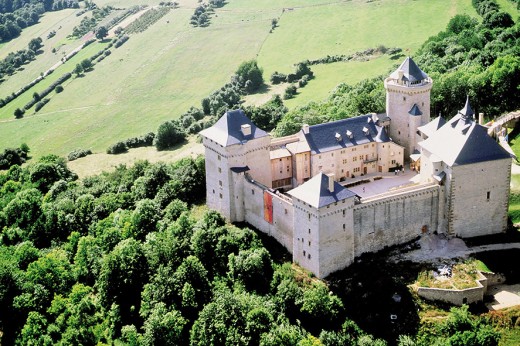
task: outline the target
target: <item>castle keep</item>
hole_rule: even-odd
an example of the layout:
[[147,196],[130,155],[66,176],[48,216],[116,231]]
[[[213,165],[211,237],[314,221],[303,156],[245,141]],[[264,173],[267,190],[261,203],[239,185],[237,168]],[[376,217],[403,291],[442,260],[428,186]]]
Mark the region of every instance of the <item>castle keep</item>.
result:
[[205,148],[206,166],[207,205],[233,222],[245,221],[276,239],[292,253],[293,260],[320,277],[324,277],[351,264],[357,256],[412,240],[424,232],[440,232],[450,236],[471,237],[503,232],[506,228],[511,168],[511,156],[488,135],[485,128],[474,121],[474,114],[469,102],[449,121],[442,118],[430,119],[430,92],[433,81],[409,57],[384,81],[386,94],[386,114],[369,114],[313,126],[304,125],[299,134],[275,139],[251,122],[241,110],[228,111],[211,127],[201,132]]

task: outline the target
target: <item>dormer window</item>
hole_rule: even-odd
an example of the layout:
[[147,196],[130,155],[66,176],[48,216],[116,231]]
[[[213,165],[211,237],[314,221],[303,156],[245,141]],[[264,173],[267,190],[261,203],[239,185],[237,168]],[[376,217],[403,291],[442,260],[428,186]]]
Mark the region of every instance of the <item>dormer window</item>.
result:
[[342,140],[342,136],[338,133],[336,131],[335,136],[335,137],[338,142]]
[[353,135],[351,131],[349,130],[347,130],[346,133],[347,137],[351,139],[353,138]]
[[366,135],[370,134],[369,133],[369,131],[367,127],[363,127],[363,133]]

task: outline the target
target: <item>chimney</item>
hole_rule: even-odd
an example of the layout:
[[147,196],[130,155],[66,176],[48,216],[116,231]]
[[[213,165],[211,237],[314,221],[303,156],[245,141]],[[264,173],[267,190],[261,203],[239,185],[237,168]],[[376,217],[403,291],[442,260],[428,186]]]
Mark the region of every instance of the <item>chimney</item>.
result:
[[398,84],[403,84],[403,81],[404,71],[400,69],[399,71],[398,69]]
[[302,128],[304,134],[308,134],[309,132],[309,126],[308,124],[304,124],[303,123]]
[[241,124],[241,130],[244,136],[248,136],[251,135],[251,125],[247,124],[243,124],[242,126]]
[[329,192],[334,193],[334,179],[335,175],[333,174],[327,174],[328,180],[328,188]]
[[484,125],[484,113],[479,113],[478,123],[481,125]]

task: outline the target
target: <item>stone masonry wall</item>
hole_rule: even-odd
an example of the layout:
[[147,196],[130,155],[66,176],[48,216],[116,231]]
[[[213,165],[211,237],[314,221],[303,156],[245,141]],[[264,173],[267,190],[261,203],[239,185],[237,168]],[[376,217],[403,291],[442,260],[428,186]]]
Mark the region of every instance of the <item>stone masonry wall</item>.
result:
[[415,190],[402,193],[396,192],[394,196],[382,197],[354,206],[353,218],[354,222],[354,242],[355,258],[366,252],[375,252],[386,247],[404,243],[412,240],[420,235],[422,231],[437,230],[437,222],[439,187],[436,185],[423,187],[419,187]]

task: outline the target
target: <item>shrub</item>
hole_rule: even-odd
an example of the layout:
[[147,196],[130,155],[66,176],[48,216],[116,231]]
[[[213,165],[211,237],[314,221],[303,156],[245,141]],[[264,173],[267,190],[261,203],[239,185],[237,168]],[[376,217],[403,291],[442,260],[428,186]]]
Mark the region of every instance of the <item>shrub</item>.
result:
[[37,112],[42,108],[43,108],[44,105],[50,101],[48,98],[46,98],[40,101],[41,102],[36,103],[35,108],[35,112]]
[[107,154],[119,154],[124,153],[128,151],[128,149],[125,143],[123,142],[118,142],[114,144],[107,149]]
[[279,84],[285,82],[287,79],[287,75],[276,71],[271,75],[270,80],[272,84]]
[[129,148],[135,148],[153,145],[153,141],[155,137],[155,133],[151,132],[142,136],[130,138],[125,141],[124,142],[128,149]]
[[57,85],[55,88],[55,92],[57,93],[61,93],[64,89],[62,85]]
[[164,150],[172,147],[177,144],[182,142],[185,138],[186,134],[178,121],[172,120],[173,121],[168,121],[160,125],[157,132],[157,135],[154,141],[157,150]]
[[296,86],[292,85],[291,85],[287,87],[284,94],[284,99],[290,99],[294,97],[297,94],[297,90]]
[[86,149],[76,149],[74,150],[68,154],[68,158],[67,156],[68,161],[72,161],[85,156],[92,154],[92,152],[90,149],[84,150]]

